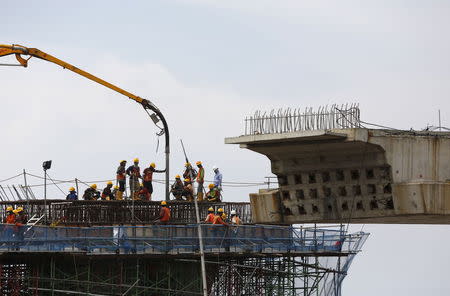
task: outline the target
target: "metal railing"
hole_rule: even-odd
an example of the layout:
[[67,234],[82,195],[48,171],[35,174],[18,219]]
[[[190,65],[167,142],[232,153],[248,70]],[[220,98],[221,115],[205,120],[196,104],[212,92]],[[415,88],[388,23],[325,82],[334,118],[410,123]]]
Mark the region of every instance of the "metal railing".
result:
[[[48,219],[49,224],[56,223],[57,225],[78,226],[127,224],[133,223],[138,224],[151,224],[159,217],[160,205],[160,201],[135,201],[133,207],[131,201],[85,201],[47,200],[46,205],[42,199],[28,201],[0,202],[0,213],[1,217],[5,217],[5,211],[7,206],[20,207],[24,208],[29,217],[36,215],[43,215],[47,207]],[[213,207],[214,209],[223,208],[228,215],[234,209],[244,223],[252,223],[250,203],[242,202],[212,203],[208,202],[199,202],[199,211],[202,218],[206,217],[209,207]],[[171,211],[171,223],[175,224],[196,223],[195,208],[193,202],[179,201],[172,201],[167,203]],[[133,216],[136,221],[131,221]]]
[[328,106],[320,107],[316,110],[312,108],[305,108],[303,112],[300,108],[296,109],[289,108],[285,110],[281,109],[277,110],[274,109],[269,112],[256,111],[254,115],[245,118],[245,129],[244,134],[247,135],[285,133],[300,131],[337,129],[356,128],[361,128],[359,104],[348,104],[338,105],[334,104],[329,107]]
[[[198,253],[199,249],[198,229],[196,225],[164,225],[130,226],[86,227],[73,227],[19,226],[8,224],[0,224],[0,251],[37,252],[83,252],[95,254],[121,253],[126,254],[163,254]],[[301,253],[307,255],[321,253],[354,253],[359,251],[368,234],[360,232],[353,234],[346,234],[343,226],[334,229],[320,228],[295,228],[291,226],[247,225],[230,226],[202,224],[204,249],[206,253],[221,252],[276,253]]]

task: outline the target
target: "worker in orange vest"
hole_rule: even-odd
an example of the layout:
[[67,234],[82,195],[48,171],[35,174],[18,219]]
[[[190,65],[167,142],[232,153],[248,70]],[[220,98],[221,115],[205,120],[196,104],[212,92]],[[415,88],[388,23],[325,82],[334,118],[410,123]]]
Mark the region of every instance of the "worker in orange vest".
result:
[[208,210],[208,214],[205,220],[203,221],[206,223],[213,223],[214,221],[215,215],[214,210],[211,206]]
[[170,210],[167,206],[167,202],[166,201],[162,201],[161,204],[161,208],[159,216],[155,221],[156,223],[161,224],[166,224],[169,222],[171,214],[170,215]]
[[151,200],[151,195],[147,188],[146,188],[144,184],[140,184],[140,188],[138,194],[140,200],[152,201]]
[[219,208],[217,212],[217,216],[216,214],[213,221],[213,224],[220,224],[225,226],[229,226],[228,225],[223,219],[224,215],[224,210],[221,208]]
[[16,215],[14,214],[13,209],[12,207],[7,207],[6,212],[7,215],[6,216],[4,220],[4,223],[9,224],[15,224]]
[[150,198],[146,200],[151,200],[151,196],[153,192],[152,180],[153,178],[153,173],[162,173],[166,171],[164,170],[157,170],[155,169],[156,165],[155,163],[151,163],[149,167],[143,170],[143,186],[146,188],[150,195]]
[[196,164],[198,168],[198,172],[196,177],[197,185],[198,183],[197,192],[197,200],[199,201],[203,201],[204,189],[203,185],[204,183],[205,170],[204,169],[201,161],[197,161]]

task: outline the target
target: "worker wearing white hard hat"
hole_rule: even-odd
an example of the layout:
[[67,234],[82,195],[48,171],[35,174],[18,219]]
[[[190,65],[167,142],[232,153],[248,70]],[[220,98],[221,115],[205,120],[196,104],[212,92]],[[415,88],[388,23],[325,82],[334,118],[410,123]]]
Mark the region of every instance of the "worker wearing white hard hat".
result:
[[218,167],[217,166],[213,166],[213,170],[215,174],[214,177],[214,184],[219,190],[220,192],[222,189],[222,174],[220,172]]
[[238,216],[236,212],[236,210],[232,210],[230,213],[230,219],[232,224],[235,225],[240,225],[242,224],[241,220]]

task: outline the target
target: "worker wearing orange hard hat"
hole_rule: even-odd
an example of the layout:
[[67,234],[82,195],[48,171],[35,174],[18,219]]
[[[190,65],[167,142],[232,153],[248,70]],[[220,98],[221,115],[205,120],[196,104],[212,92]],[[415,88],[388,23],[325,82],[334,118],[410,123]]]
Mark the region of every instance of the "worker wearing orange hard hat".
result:
[[143,185],[147,190],[149,192],[150,196],[148,200],[151,200],[151,198],[153,191],[153,187],[152,183],[153,177],[153,173],[162,173],[166,171],[164,170],[156,170],[156,164],[152,162],[148,168],[144,169],[143,174]]
[[197,200],[199,201],[203,201],[204,189],[203,185],[204,183],[205,170],[204,169],[201,161],[197,161],[196,164],[198,168],[198,172],[196,176],[196,180],[198,185],[197,190]]

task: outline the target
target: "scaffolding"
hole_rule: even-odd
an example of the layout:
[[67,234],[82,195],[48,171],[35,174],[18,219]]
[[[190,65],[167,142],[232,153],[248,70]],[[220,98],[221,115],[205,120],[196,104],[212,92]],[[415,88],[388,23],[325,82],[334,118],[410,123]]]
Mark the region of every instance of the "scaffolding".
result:
[[[30,228],[1,225],[0,234],[0,260],[0,290],[3,295],[201,295],[202,289],[196,225],[160,225],[111,227],[58,227],[34,226]],[[360,250],[368,234],[362,233],[347,234],[342,226],[328,228],[255,225],[244,225],[233,228],[213,225],[202,225],[205,246],[208,293],[216,296],[247,295],[326,295],[340,296],[341,283],[354,257]]]

